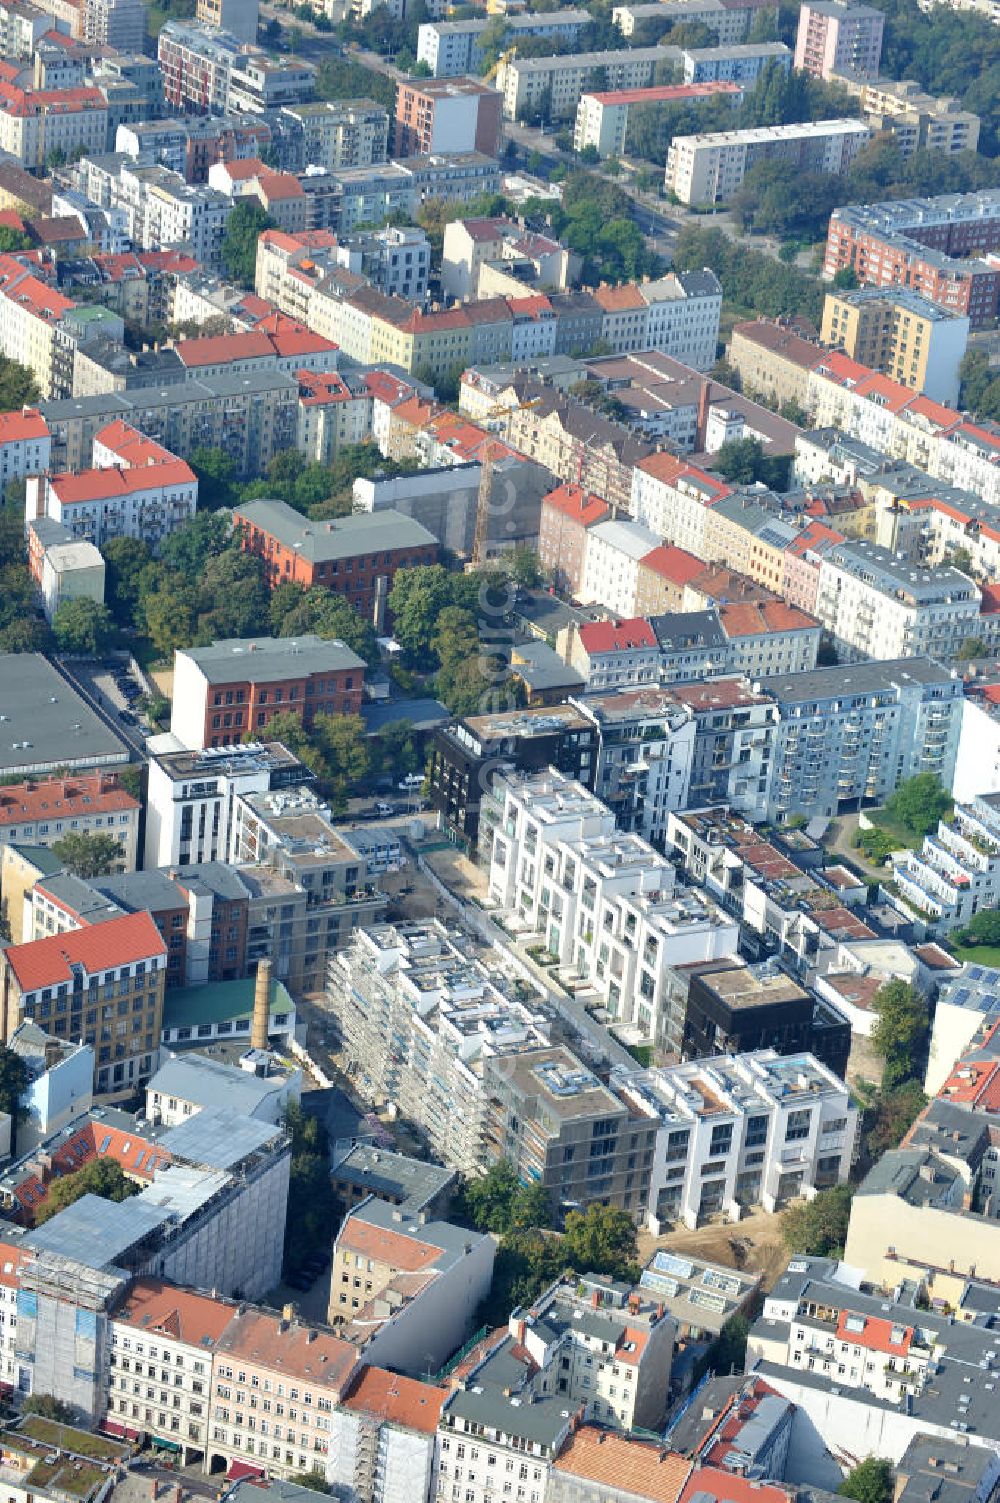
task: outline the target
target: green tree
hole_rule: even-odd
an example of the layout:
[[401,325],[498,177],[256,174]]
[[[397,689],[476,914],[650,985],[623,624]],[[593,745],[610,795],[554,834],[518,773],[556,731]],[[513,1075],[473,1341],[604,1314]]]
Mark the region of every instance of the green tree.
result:
[[971,661],[986,655],[986,645],[982,639],[973,635],[964,639],[957,654],[958,660],[962,662]]
[[289,1480],[294,1484],[320,1493],[329,1494],[329,1489],[323,1471],[317,1467],[307,1471],[303,1471],[293,1474]]
[[25,233],[3,224],[0,228],[0,252],[7,254],[26,251],[32,249],[32,243],[30,239]]
[[983,945],[996,946],[1000,945],[1000,910],[981,910],[973,916],[961,934],[961,942],[968,945]]
[[113,1202],[121,1202],[139,1193],[140,1186],[126,1176],[119,1162],[109,1158],[91,1159],[83,1168],[50,1182],[44,1202],[35,1209],[34,1220],[36,1225],[41,1224],[85,1195],[91,1194]]
[[77,1419],[73,1407],[50,1394],[32,1393],[25,1398],[21,1406],[21,1413],[27,1415],[34,1414],[59,1424],[74,1425]]
[[116,625],[123,629],[135,627],[143,577],[152,562],[152,554],[148,544],[143,540],[123,536],[108,540],[102,548],[105,565],[105,596]]
[[855,290],[859,285],[858,277],[852,266],[841,267],[834,275],[833,286],[838,290]]
[[761,478],[761,472],[764,455],[760,440],[750,438],[729,440],[722,444],[715,457],[715,467],[724,478],[736,484],[749,485]]
[[12,1151],[16,1150],[17,1125],[25,1115],[23,1096],[30,1082],[29,1072],[24,1058],[4,1045],[0,1045],[0,1109],[10,1117],[12,1129]]
[[53,622],[53,629],[58,649],[63,653],[99,657],[105,652],[110,641],[113,629],[113,620],[107,606],[87,597],[78,597],[62,601],[57,610]]
[[98,831],[67,832],[60,840],[53,843],[52,850],[65,868],[74,876],[85,880],[111,872],[123,858],[122,846],[114,836]]
[[928,1102],[917,1080],[909,1080],[889,1091],[880,1091],[866,1117],[865,1145],[870,1160],[875,1161],[884,1153],[897,1147],[919,1114]]
[[423,763],[411,721],[403,719],[383,726],[376,737],[371,738],[370,751],[369,779],[390,776],[396,782],[421,770]]
[[790,1252],[818,1256],[829,1256],[840,1252],[846,1241],[853,1190],[849,1185],[838,1185],[819,1192],[813,1200],[797,1202],[783,1211],[781,1226],[783,1239]]
[[937,775],[932,773],[920,773],[904,781],[887,801],[886,810],[890,817],[901,825],[913,836],[923,836],[936,828],[940,820],[946,817],[951,811],[953,802],[951,797],[943,787]]
[[595,1202],[582,1211],[571,1210],[565,1217],[564,1250],[567,1263],[578,1272],[606,1273],[629,1282],[638,1281],[636,1226],[627,1212]]
[[505,1159],[492,1166],[485,1175],[464,1180],[454,1212],[461,1218],[469,1221],[478,1231],[487,1231],[502,1236],[514,1231],[550,1227],[552,1218],[552,1209],[549,1195],[539,1183],[526,1186],[521,1183],[512,1164]]
[[437,631],[438,618],[448,606],[473,604],[478,586],[471,576],[450,575],[441,564],[398,570],[387,603],[392,616],[394,633],[414,666],[433,668],[437,662],[431,644]]
[[361,616],[345,597],[321,587],[313,587],[307,591],[296,585],[282,584],[272,593],[269,612],[272,629],[281,637],[315,634],[324,640],[341,640],[373,667],[379,663],[378,641],[373,624]]
[[286,1274],[294,1274],[318,1254],[327,1254],[332,1241],[335,1223],[335,1208],[329,1169],[329,1143],[325,1127],[318,1118],[306,1114],[298,1101],[290,1101],[286,1110],[284,1124],[291,1140],[291,1158],[289,1188],[289,1213],[286,1219],[284,1267]]
[[240,285],[250,288],[254,286],[258,239],[263,232],[274,227],[275,222],[257,201],[242,200],[231,212],[228,217],[220,248],[221,261],[228,275]]
[[870,1035],[871,1047],[884,1059],[883,1090],[891,1090],[917,1075],[920,1058],[927,1038],[929,1019],[927,1002],[920,992],[904,980],[896,979],[882,984],[872,1000],[872,1009],[877,1017]]
[[188,589],[168,579],[161,582],[154,591],[143,597],[141,604],[143,628],[160,658],[170,659],[176,650],[191,645],[195,636],[196,618],[194,602]]
[[343,810],[348,799],[366,779],[369,766],[365,724],[359,715],[330,715],[320,714],[314,718],[312,736],[326,767],[325,785],[335,806]]
[[222,449],[215,447],[197,446],[187,458],[198,479],[200,506],[210,510],[232,506],[236,499],[234,482],[237,469],[233,461]]
[[0,411],[9,411],[38,402],[40,393],[34,373],[26,366],[6,356],[0,356]]
[[870,1456],[853,1467],[838,1490],[840,1495],[854,1500],[858,1503],[891,1503],[894,1495],[894,1471],[890,1461]]

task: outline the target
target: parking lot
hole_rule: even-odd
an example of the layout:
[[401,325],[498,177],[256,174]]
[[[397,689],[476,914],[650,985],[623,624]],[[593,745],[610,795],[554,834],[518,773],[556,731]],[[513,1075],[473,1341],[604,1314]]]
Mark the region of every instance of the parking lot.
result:
[[153,733],[153,727],[133,708],[143,696],[143,688],[136,676],[128,671],[125,661],[113,667],[105,663],[61,659],[60,666],[87,700],[133,749],[139,756],[144,756],[146,736]]

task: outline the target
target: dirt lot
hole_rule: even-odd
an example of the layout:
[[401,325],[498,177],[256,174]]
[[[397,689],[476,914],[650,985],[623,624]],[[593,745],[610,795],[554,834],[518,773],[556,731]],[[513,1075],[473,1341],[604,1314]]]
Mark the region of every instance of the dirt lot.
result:
[[488,889],[488,873],[473,862],[459,849],[450,845],[424,851],[424,856],[429,866],[435,873],[456,896],[468,900],[474,898],[481,902],[486,900]]
[[[761,1212],[750,1213],[738,1223],[708,1224],[696,1230],[676,1229],[658,1238],[645,1233],[639,1235],[639,1261],[644,1265],[657,1249],[666,1248],[681,1253],[690,1253],[733,1268],[762,1273],[764,1289],[770,1289],[786,1266],[789,1255],[781,1239],[780,1216]],[[734,1244],[748,1244],[742,1260],[738,1257]]]

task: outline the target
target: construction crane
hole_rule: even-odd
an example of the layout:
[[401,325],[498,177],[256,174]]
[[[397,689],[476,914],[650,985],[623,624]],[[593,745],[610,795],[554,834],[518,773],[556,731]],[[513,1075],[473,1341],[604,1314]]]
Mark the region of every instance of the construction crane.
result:
[[501,67],[516,57],[517,53],[517,46],[512,46],[501,53],[483,76],[483,82],[490,85],[497,75]]
[[[471,561],[474,567],[481,566],[485,559],[495,458],[493,443],[488,438],[483,447],[480,462],[480,473],[477,498],[476,517]],[[519,404],[508,405],[500,403],[491,408],[485,415],[484,426],[488,435],[490,421],[500,418],[509,418],[512,413],[525,410],[538,404],[538,397]]]

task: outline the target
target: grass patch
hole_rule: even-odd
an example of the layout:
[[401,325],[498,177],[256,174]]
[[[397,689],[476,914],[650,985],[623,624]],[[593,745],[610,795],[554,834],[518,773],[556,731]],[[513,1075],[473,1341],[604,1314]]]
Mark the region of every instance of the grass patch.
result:
[[989,967],[1000,968],[1000,946],[978,945],[967,946],[949,942],[945,939],[947,946],[961,962],[978,964]]
[[18,1428],[18,1433],[35,1440],[54,1449],[60,1449],[77,1455],[111,1463],[121,1457],[128,1448],[107,1438],[37,1415],[30,1415],[23,1420]]

